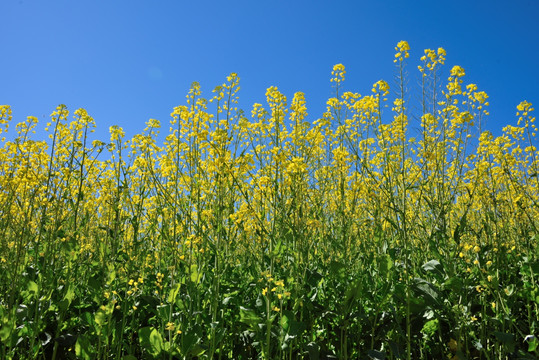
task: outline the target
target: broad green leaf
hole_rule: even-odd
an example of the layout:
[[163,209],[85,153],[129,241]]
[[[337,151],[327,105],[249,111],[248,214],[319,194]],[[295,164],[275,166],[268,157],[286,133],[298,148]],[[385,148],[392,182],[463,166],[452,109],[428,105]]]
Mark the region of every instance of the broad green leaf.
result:
[[259,317],[254,310],[245,308],[245,307],[240,306],[240,322],[246,324],[253,329],[258,329],[257,325],[263,321]]
[[171,289],[170,288],[169,294],[167,300],[168,303],[173,304],[175,303],[176,299],[181,287],[181,285],[182,284],[178,283]]
[[444,270],[443,267],[439,261],[435,260],[431,260],[426,263],[422,265],[423,270],[427,271],[435,271],[441,274],[443,274]]
[[164,348],[163,340],[161,334],[155,329],[153,329],[150,334],[150,342],[154,351],[153,354],[156,356],[158,356]]
[[455,292],[459,292],[462,290],[463,284],[462,280],[458,277],[454,276],[449,278],[444,282],[443,287]]
[[440,305],[439,296],[440,298],[440,293],[438,289],[434,285],[427,281],[419,278],[414,278],[413,288],[418,295],[419,295],[430,305],[436,305],[436,306]]
[[80,335],[77,339],[75,346],[75,352],[77,357],[81,359],[87,360],[91,360],[95,358],[95,354],[90,342],[88,338],[83,335]]
[[110,265],[107,277],[107,283],[108,285],[112,284],[112,283],[116,278],[116,272],[113,267],[114,266]]
[[280,321],[281,327],[286,331],[289,336],[295,337],[299,335],[306,329],[306,325],[304,323],[296,321],[294,317],[294,314],[290,311],[285,310]]
[[190,268],[190,278],[192,282],[197,283],[198,283],[199,279],[199,274],[198,267],[196,264],[192,264]]
[[0,328],[0,339],[2,343],[7,345],[9,344],[9,340],[12,334],[16,327],[16,326],[15,322],[10,321],[10,322],[3,323],[1,327]]
[[357,280],[348,287],[345,294],[345,303],[346,311],[347,311],[353,306],[356,301],[357,300],[361,298],[362,292],[362,285],[360,280]]
[[37,294],[37,293],[39,289],[37,284],[33,281],[29,281],[27,285],[27,289],[30,293]]
[[380,275],[386,278],[390,276],[390,272],[389,272],[393,266],[393,261],[390,255],[389,254],[385,254],[385,256],[383,256],[377,259],[379,266]]
[[81,318],[89,325],[93,325],[94,324],[94,320],[91,313],[89,312],[83,312],[85,313],[81,314]]
[[96,324],[101,327],[105,325],[107,320],[107,318],[105,312],[101,310],[100,310],[95,313],[94,320],[95,324]]
[[58,307],[60,310],[61,311],[65,312],[69,307],[70,302],[66,299],[63,299],[58,302]]
[[75,285],[72,283],[70,283],[68,287],[65,296],[64,294],[64,299],[67,300],[69,305],[71,304],[75,297]]
[[162,320],[168,321],[169,318],[170,320],[170,316],[171,306],[167,305],[160,305],[156,307],[157,311],[157,313]]
[[155,328],[151,327],[145,327],[140,329],[139,329],[138,333],[141,346],[153,356],[155,357],[159,356],[162,351],[164,347],[163,342],[161,335]]
[[189,332],[183,336],[181,347],[182,345],[181,351],[182,355],[186,357],[194,356],[198,356],[204,353],[205,350],[199,345],[200,339],[194,332]]

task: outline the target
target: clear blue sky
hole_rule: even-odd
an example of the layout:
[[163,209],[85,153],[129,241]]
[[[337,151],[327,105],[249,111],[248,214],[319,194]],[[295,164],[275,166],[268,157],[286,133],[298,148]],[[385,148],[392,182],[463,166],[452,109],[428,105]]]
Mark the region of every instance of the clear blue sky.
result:
[[173,107],[183,104],[191,82],[199,81],[208,99],[214,86],[222,84],[229,73],[237,72],[241,78],[240,106],[249,113],[253,102],[265,102],[265,88],[275,85],[291,100],[295,91],[303,91],[306,95],[310,121],[320,118],[332,89],[329,81],[332,65],[343,62],[347,70],[345,89],[368,95],[374,82],[383,78],[392,86],[395,70],[393,62],[394,48],[398,41],[407,40],[411,45],[410,81],[415,81],[417,74],[415,61],[421,57],[425,48],[445,47],[447,54],[444,78],[454,64],[466,69],[466,81],[475,83],[490,95],[491,113],[487,127],[498,135],[503,125],[516,123],[515,106],[524,99],[539,105],[539,0],[444,1],[351,1],[274,1],[252,0],[245,1],[39,0],[1,0],[0,37],[2,41],[0,103],[11,105],[16,122],[34,114],[44,123],[57,104],[65,103],[71,111],[84,106],[97,122],[99,139],[108,141],[108,126],[115,124],[125,127],[128,137],[140,132],[149,118],[156,118],[167,124]]

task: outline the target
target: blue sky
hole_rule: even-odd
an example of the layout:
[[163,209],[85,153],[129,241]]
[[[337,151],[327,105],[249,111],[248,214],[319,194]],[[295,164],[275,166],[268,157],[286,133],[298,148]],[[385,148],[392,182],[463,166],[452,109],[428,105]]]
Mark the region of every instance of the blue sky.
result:
[[65,103],[71,111],[83,106],[98,123],[97,137],[107,142],[109,125],[123,126],[128,136],[141,132],[148,118],[157,118],[167,125],[173,107],[183,104],[191,83],[197,80],[208,99],[214,87],[224,82],[228,73],[237,72],[241,78],[240,107],[249,113],[254,102],[265,102],[265,89],[275,84],[290,100],[296,91],[305,92],[311,122],[322,116],[326,99],[332,95],[330,75],[333,64],[343,63],[347,70],[345,90],[368,94],[374,81],[384,79],[393,86],[395,44],[406,39],[411,45],[410,82],[415,82],[418,75],[415,61],[424,54],[422,49],[444,47],[448,54],[443,74],[446,78],[452,65],[461,65],[466,71],[466,82],[475,83],[490,96],[490,115],[486,127],[498,135],[504,125],[516,123],[515,107],[523,99],[539,104],[539,0],[448,1],[292,1],[243,1],[41,0],[3,0],[1,6],[0,37],[2,41],[0,103],[12,105],[15,122],[23,120],[29,115],[37,116],[43,123],[58,104]]

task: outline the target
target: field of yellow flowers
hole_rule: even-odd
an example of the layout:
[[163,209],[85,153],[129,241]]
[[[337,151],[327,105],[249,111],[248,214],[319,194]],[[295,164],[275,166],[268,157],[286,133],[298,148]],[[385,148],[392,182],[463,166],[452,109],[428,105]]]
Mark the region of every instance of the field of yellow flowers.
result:
[[238,109],[239,77],[233,73],[205,99],[197,82],[192,85],[185,104],[173,109],[169,127],[152,118],[141,133],[127,140],[121,127],[110,127],[110,142],[90,141],[96,124],[83,108],[70,115],[66,105],[57,106],[46,126],[49,140],[32,139],[38,120],[31,116],[15,125],[15,133],[7,133],[12,121],[10,106],[0,106],[0,181],[0,359],[380,359],[535,359],[539,354],[539,250],[537,244],[539,220],[539,156],[532,104],[524,101],[517,107],[518,126],[507,126],[498,138],[483,129],[488,107],[487,94],[465,80],[465,69],[455,65],[444,78],[445,50],[425,50],[419,69],[420,93],[410,97],[407,90],[406,65],[410,47],[403,41],[396,46],[397,81],[391,89],[386,81],[377,81],[368,95],[344,91],[345,67],[335,65],[330,79],[335,93],[321,119],[308,123],[305,96],[298,91],[290,101],[274,86],[266,90],[267,105],[255,104],[250,114]]

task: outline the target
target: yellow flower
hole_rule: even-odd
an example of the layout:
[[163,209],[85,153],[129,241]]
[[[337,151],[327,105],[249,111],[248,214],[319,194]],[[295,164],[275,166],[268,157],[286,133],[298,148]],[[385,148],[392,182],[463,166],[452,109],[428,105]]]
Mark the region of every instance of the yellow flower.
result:
[[125,135],[125,133],[122,128],[116,125],[114,125],[109,128],[110,136],[110,141],[113,142],[117,141],[124,137]]
[[532,104],[526,101],[524,101],[517,105],[517,110],[521,111],[528,111]]
[[408,42],[403,40],[399,42],[395,48],[395,50],[398,52],[395,54],[395,58],[394,62],[401,61],[403,61],[404,58],[408,58],[409,57],[409,53],[410,47],[408,43]]
[[380,93],[382,96],[386,96],[389,92],[390,87],[389,86],[386,81],[382,80],[380,80],[374,84],[372,90],[372,92],[376,94]]
[[170,322],[167,322],[165,329],[167,331],[174,331],[175,327],[174,323]]
[[465,76],[465,72],[463,68],[457,65],[451,69],[451,76],[457,77],[461,77]]
[[335,64],[337,65],[334,65],[332,73],[333,76],[330,81],[333,82],[339,83],[345,80],[345,73],[346,73],[344,65],[340,64]]
[[268,290],[267,286],[266,289],[265,287],[262,291],[262,294],[265,296]]

